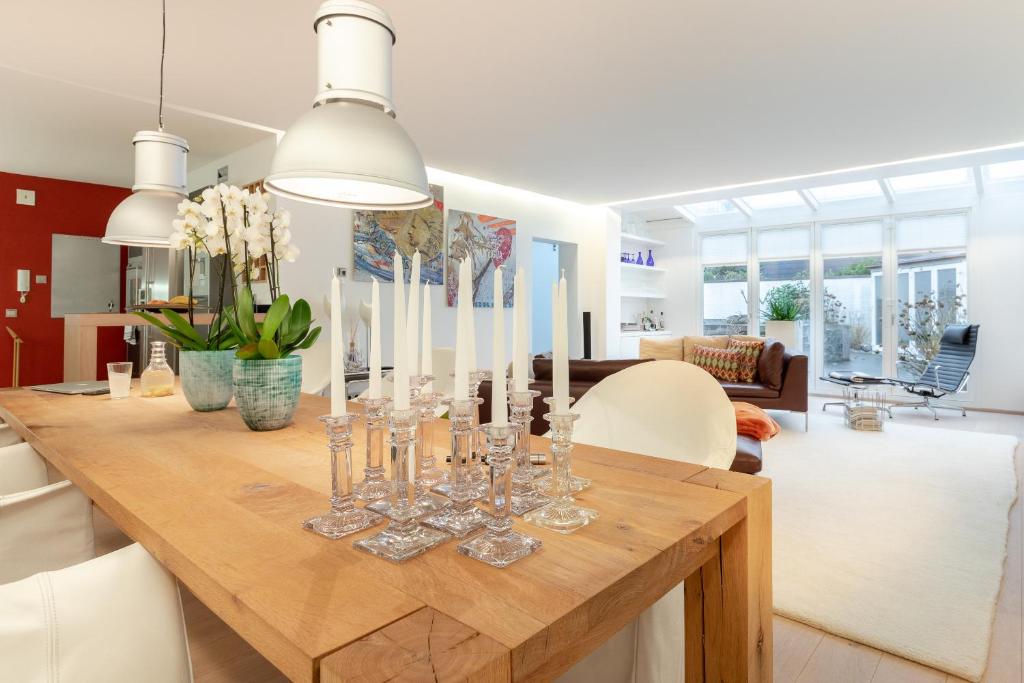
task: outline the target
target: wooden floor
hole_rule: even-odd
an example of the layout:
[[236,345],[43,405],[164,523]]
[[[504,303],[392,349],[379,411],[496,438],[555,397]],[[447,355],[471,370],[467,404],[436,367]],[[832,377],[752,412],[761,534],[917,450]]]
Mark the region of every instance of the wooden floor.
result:
[[[776,683],[960,683],[961,679],[854,642],[834,636],[795,621],[776,616],[774,622],[774,670]],[[196,683],[286,681],[285,677],[184,588],[182,594]],[[1024,650],[1024,607],[1022,595],[1022,576],[1024,515],[1019,498],[1012,510],[1004,582],[998,600],[992,644],[983,683],[1022,683],[1024,676],[1022,657]],[[900,410],[896,419],[905,424],[1011,434],[1024,441],[1024,416],[971,412],[966,419],[953,412],[943,414],[940,422],[912,410]],[[131,542],[98,509],[95,516],[97,553],[109,552]],[[1019,446],[1015,455],[1019,491],[1024,491],[1024,449]],[[802,418],[783,414],[778,416],[784,428],[803,429]],[[820,400],[812,401],[814,410],[820,410]]]

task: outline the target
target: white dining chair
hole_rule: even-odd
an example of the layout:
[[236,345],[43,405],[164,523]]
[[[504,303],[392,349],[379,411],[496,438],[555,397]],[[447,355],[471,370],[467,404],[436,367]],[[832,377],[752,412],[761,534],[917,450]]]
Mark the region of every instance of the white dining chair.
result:
[[62,680],[80,683],[108,683],[112,681],[145,681],[149,683],[190,683],[193,679],[180,595],[174,578],[140,545],[136,544],[62,570],[40,573],[0,587],[0,680],[24,683],[49,683]]
[[47,485],[48,481],[46,465],[44,461],[29,444],[22,442],[0,447],[0,495],[8,495],[42,487]]
[[68,480],[25,491],[0,496],[0,584],[19,580],[39,572],[61,569],[93,558],[95,553],[93,529],[92,504],[89,498]]
[[23,441],[16,431],[9,426],[8,424],[0,422],[0,447],[3,447],[18,443]]
[[[609,376],[590,389],[573,407],[571,412],[581,415],[575,424],[573,438],[576,442],[727,469],[736,455],[736,426],[734,409],[722,387],[710,374],[694,365],[678,361],[653,361],[632,366]],[[684,683],[684,586],[680,584],[673,588],[615,636],[577,664],[559,679],[560,683]]]

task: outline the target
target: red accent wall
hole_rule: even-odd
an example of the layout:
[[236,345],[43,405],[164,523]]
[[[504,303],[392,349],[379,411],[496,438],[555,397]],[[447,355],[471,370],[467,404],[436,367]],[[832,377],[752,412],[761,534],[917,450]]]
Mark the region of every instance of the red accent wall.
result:
[[[0,172],[0,387],[12,386],[13,341],[3,326],[10,326],[23,340],[20,368],[21,386],[62,381],[63,375],[63,318],[50,318],[51,254],[52,234],[67,234],[102,237],[108,217],[117,204],[130,193],[131,189]],[[99,379],[106,379],[106,362],[126,359],[122,328],[101,328],[97,344]],[[20,267],[31,270],[31,288],[25,304],[20,303],[16,287],[16,272]],[[35,190],[35,206],[16,205],[16,189]],[[4,311],[10,307],[18,310],[17,318],[6,318]],[[47,275],[47,284],[35,284],[37,274]],[[127,249],[122,248],[122,265],[126,265]],[[122,297],[124,289],[124,270],[122,266]]]

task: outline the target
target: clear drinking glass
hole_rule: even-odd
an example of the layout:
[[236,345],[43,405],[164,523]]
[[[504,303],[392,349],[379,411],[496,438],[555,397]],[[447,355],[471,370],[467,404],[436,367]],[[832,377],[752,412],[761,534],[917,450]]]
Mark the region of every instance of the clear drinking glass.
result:
[[155,340],[151,345],[150,362],[141,375],[141,388],[143,397],[155,397],[168,396],[174,394],[174,373],[166,361],[165,352],[165,342]]
[[130,393],[133,363],[129,361],[127,362],[115,362],[107,363],[108,380],[110,395],[110,399],[120,399],[129,397]]

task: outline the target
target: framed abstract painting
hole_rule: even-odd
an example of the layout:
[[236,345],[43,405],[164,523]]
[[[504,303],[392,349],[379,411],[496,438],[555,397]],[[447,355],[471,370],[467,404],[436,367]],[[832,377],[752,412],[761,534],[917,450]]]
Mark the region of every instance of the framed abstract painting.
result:
[[[461,258],[471,258],[473,281],[473,306],[490,308],[496,306],[511,307],[513,298],[513,279],[516,267],[515,249],[516,221],[487,215],[450,209],[447,220],[448,256],[446,286],[448,306],[457,305],[458,285],[458,264]],[[504,267],[503,292],[495,293],[493,285],[493,272],[496,267]]]
[[443,187],[430,184],[430,189],[434,199],[433,205],[411,211],[357,211],[354,216],[353,245],[354,279],[367,282],[373,277],[382,282],[393,282],[393,258],[396,250],[403,256],[406,280],[410,277],[410,261],[416,250],[421,251],[421,280],[433,284],[442,284],[444,272],[444,210]]

